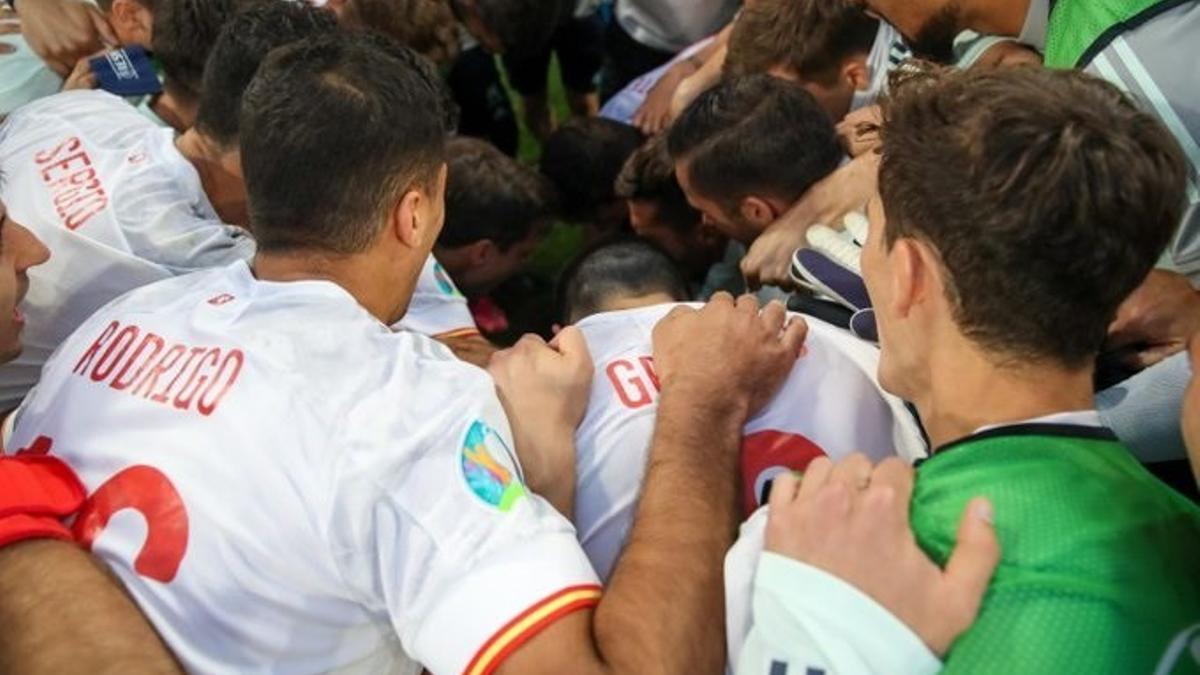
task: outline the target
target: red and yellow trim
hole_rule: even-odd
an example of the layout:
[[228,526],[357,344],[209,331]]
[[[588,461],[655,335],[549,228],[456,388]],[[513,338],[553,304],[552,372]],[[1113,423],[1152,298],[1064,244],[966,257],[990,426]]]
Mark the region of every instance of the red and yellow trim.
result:
[[438,334],[433,337],[436,339],[444,339],[481,336],[481,332],[475,327],[465,327],[463,328],[457,329]]
[[598,585],[582,585],[567,588],[550,595],[528,609],[497,631],[478,651],[464,670],[464,675],[491,675],[507,656],[556,620],[577,610],[598,605],[603,589]]

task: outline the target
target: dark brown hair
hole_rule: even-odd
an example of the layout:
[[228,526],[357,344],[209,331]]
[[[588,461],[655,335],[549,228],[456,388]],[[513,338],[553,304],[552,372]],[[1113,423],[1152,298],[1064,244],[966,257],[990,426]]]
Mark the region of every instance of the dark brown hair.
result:
[[458,22],[446,0],[352,0],[347,5],[347,11],[343,21],[356,27],[367,28],[384,34],[440,65],[448,65],[454,61],[459,52]]
[[868,16],[861,10],[842,0],[760,0],[753,5],[746,7],[738,18],[730,36],[724,72],[728,76],[764,73],[777,66],[787,67],[804,80],[828,83],[836,77],[839,65],[850,56],[870,52],[878,30],[879,21]]
[[983,347],[1008,357],[1082,367],[1097,355],[1119,304],[1143,281],[1173,234],[1183,212],[1186,166],[1178,145],[1156,118],[1142,111],[1113,85],[1075,71],[1014,68],[962,72],[939,69],[913,72],[886,104],[879,186],[887,221],[884,240],[889,248],[901,237],[925,241],[936,251],[947,274],[947,293],[960,329]]
[[664,221],[674,230],[682,234],[688,234],[695,231],[701,220],[701,214],[690,205],[675,175],[674,164],[668,152],[665,133],[650,139],[629,157],[615,182],[615,193],[617,197],[628,200],[641,200],[655,203],[658,218]]

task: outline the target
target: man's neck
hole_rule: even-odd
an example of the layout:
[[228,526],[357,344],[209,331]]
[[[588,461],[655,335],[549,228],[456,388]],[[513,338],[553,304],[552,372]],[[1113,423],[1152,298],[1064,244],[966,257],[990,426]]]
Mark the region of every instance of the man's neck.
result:
[[1021,33],[1031,0],[973,0],[963,4],[965,27],[981,33],[1015,37]]
[[248,223],[247,199],[244,181],[239,170],[231,165],[233,155],[192,127],[176,139],[176,147],[196,170],[201,182],[202,189],[220,218],[227,223],[245,227]]
[[1073,370],[1042,362],[1008,360],[1003,362],[971,348],[952,349],[930,365],[930,385],[923,396],[914,401],[934,448],[975,433],[982,427],[1015,423],[1059,413],[1093,409],[1094,405],[1091,368]]
[[365,309],[383,324],[390,325],[399,320],[414,290],[419,264],[415,269],[407,288],[403,288],[405,281],[391,281],[371,251],[360,254],[341,254],[303,250],[281,252],[257,253],[252,266],[255,277],[262,281],[281,282],[312,281],[328,281],[342,287]]
[[151,99],[150,107],[161,120],[182,134],[194,125],[196,116],[196,107],[194,103],[185,103],[182,98],[173,95],[171,91],[167,90]]

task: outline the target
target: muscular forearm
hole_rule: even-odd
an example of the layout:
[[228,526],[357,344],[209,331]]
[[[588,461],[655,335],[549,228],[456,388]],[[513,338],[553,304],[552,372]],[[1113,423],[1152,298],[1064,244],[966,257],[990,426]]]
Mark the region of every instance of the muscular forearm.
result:
[[120,587],[91,556],[73,544],[49,540],[34,540],[13,545],[0,550],[0,672],[31,674],[73,672],[84,669],[92,673],[179,673],[180,669],[149,623]]
[[593,628],[600,656],[612,672],[647,673],[719,673],[725,664],[722,560],[733,541],[736,524],[736,451],[745,417],[744,411],[698,405],[686,392],[667,389],[663,394],[644,487],[631,536],[604,597],[595,614]]

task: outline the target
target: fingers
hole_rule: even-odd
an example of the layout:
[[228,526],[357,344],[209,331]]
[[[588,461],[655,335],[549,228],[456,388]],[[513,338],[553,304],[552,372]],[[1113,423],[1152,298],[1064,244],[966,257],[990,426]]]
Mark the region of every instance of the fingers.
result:
[[798,491],[801,485],[801,479],[791,472],[783,472],[773,479],[771,491],[767,501],[773,513],[788,507],[797,497]]
[[871,485],[887,486],[893,489],[898,499],[907,505],[912,494],[914,479],[914,471],[912,467],[898,457],[889,457],[881,462],[874,470],[871,476]]
[[801,484],[796,496],[796,501],[810,501],[814,496],[829,480],[834,467],[833,462],[826,457],[822,456],[811,461],[806,468]]
[[100,41],[110,48],[115,48],[120,46],[120,42],[114,30],[104,15],[96,7],[89,7],[89,15],[96,34]]
[[785,326],[787,319],[787,315],[786,310],[780,301],[771,301],[761,310],[760,315],[765,326],[774,334],[781,334]]
[[976,617],[981,601],[1001,556],[1000,544],[995,531],[992,505],[986,498],[978,497],[969,502],[960,522],[957,541],[945,568],[944,578],[953,596],[948,599],[960,614],[959,619],[965,622],[962,626],[963,631]]
[[794,316],[790,320],[784,330],[782,341],[783,345],[799,358],[804,352],[808,329],[808,324],[801,316]]
[[871,462],[862,453],[853,453],[840,461],[833,469],[830,478],[830,482],[840,482],[852,491],[863,490],[869,485],[873,468]]

